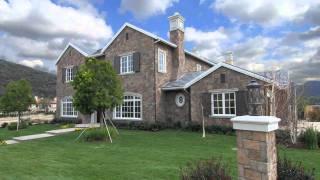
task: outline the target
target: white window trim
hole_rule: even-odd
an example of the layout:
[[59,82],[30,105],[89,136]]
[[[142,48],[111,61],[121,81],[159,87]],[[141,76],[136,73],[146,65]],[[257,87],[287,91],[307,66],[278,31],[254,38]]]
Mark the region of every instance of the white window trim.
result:
[[[120,112],[121,116],[121,117],[116,117],[116,108],[113,109],[113,119],[116,120],[128,120],[137,121],[141,121],[143,116],[143,104],[142,106],[143,100],[142,95],[137,93],[128,93],[128,92],[123,95],[125,96],[135,96],[140,97],[140,110],[141,110],[140,114],[140,118],[132,118],[122,117],[122,112],[122,108],[120,108],[121,114]],[[133,101],[137,101],[139,100],[133,99]],[[134,110],[135,112],[135,107]],[[120,106],[122,106],[121,104]]]
[[[69,67],[65,67],[65,82],[68,83],[72,82],[74,77],[73,66],[67,66]],[[70,78],[68,75],[68,70],[72,71],[71,72],[70,74],[71,74]]]
[[[166,73],[167,71],[167,62],[166,64],[167,60],[167,55],[166,51],[159,48],[158,49],[158,72],[162,73]],[[160,53],[163,53],[164,54],[163,69],[161,69],[160,58]]]
[[[134,69],[133,65],[134,67],[133,57],[133,53],[126,53],[128,54],[123,54],[125,55],[120,56],[120,75],[132,74],[134,73]],[[126,57],[127,61],[126,65],[128,70],[129,66],[129,62],[128,59],[129,61],[129,56],[131,56],[132,62],[132,71],[123,72],[122,69],[123,65],[122,67],[122,63],[123,59],[122,58]]]
[[202,66],[200,64],[196,64],[196,71],[201,71],[202,70]]
[[[67,98],[71,98],[72,100],[72,97],[71,96],[67,96],[63,98],[62,98],[60,102],[61,102],[60,112],[60,116],[62,117],[71,118],[77,118],[78,117],[78,113],[75,109],[74,111],[76,112],[74,114],[76,115],[64,115],[63,107],[65,103],[64,102],[65,99]],[[74,108],[73,105],[71,106]]]
[[[217,117],[228,118],[235,117],[237,112],[236,105],[236,91],[227,91],[223,92],[219,91],[221,92],[212,92],[211,95],[211,117]],[[225,111],[226,110],[225,103],[225,94],[228,93],[233,93],[234,95],[234,105],[235,113],[233,114],[226,114]],[[214,114],[214,102],[213,100],[214,94],[222,94],[222,106],[223,114]]]

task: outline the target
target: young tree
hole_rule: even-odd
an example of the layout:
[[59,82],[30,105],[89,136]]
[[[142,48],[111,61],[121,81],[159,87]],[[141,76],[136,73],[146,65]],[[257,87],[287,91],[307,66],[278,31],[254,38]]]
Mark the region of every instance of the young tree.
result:
[[[122,103],[123,95],[123,91],[121,82],[119,78],[114,70],[112,66],[109,62],[96,60],[95,58],[87,58],[84,65],[82,65],[76,75],[72,84],[75,91],[73,98],[73,104],[75,108],[79,111],[84,114],[91,114],[96,111],[98,114],[102,114],[105,118],[105,112],[112,112],[113,108],[114,108]],[[97,116],[100,118],[98,119],[101,123],[101,116]],[[103,118],[103,120],[107,128],[107,124]],[[113,141],[109,135],[111,143]]]
[[29,107],[33,102],[34,104],[34,100],[32,96],[32,90],[31,86],[28,81],[24,80],[20,80],[12,82],[11,82],[6,86],[4,95],[1,97],[0,102],[2,111],[7,112],[16,112],[18,113],[18,117],[17,130],[17,132],[19,128],[19,124],[21,123],[21,116],[22,112],[27,111]]

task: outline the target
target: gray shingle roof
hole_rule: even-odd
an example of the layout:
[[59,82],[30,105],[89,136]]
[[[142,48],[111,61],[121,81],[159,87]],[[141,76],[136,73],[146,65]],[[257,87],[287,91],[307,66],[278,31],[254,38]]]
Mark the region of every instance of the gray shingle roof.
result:
[[198,71],[196,72],[188,72],[183,75],[178,79],[174,81],[172,81],[166,84],[162,87],[162,89],[167,90],[173,89],[182,88],[187,84],[193,80],[197,77],[204,73],[206,71]]

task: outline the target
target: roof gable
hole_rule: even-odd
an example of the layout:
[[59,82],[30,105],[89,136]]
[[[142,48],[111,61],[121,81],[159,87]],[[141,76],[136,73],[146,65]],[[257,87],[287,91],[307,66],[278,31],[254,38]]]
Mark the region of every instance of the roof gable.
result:
[[131,28],[148,36],[152,38],[160,41],[172,47],[176,48],[177,46],[174,44],[158,36],[135,26],[129,23],[125,23],[117,32],[112,38],[98,53],[97,53],[90,56],[94,57],[98,56],[103,55],[103,54],[112,43],[120,34],[123,30],[127,27]]
[[89,54],[85,52],[73,44],[72,43],[68,43],[68,44],[62,52],[57,59],[56,64],[58,64],[58,63],[64,54],[65,54],[69,47],[73,48],[74,49],[80,53],[84,56],[87,57],[88,55]]
[[181,86],[171,87],[167,87],[165,86],[161,89],[166,90],[172,90],[185,89],[189,87],[199,81],[203,78],[215,71],[221,67],[223,67],[243,74],[257,79],[271,84],[272,80],[260,75],[244,69],[228,64],[221,62],[215,65],[211,68],[195,77],[195,78],[190,79],[190,81],[186,83],[185,83]]

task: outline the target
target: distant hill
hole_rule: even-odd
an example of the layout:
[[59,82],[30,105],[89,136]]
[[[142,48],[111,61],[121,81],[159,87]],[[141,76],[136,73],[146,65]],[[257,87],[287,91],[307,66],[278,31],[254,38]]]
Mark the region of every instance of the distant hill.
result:
[[5,86],[11,81],[13,81],[23,79],[27,80],[31,83],[33,92],[33,95],[43,97],[55,97],[56,95],[56,75],[34,69],[29,67],[18,64],[17,64],[0,59],[0,94],[1,96],[4,92]]
[[308,81],[303,84],[303,87],[300,87],[304,90],[303,91],[304,96],[308,97],[313,96],[320,96],[320,81]]

